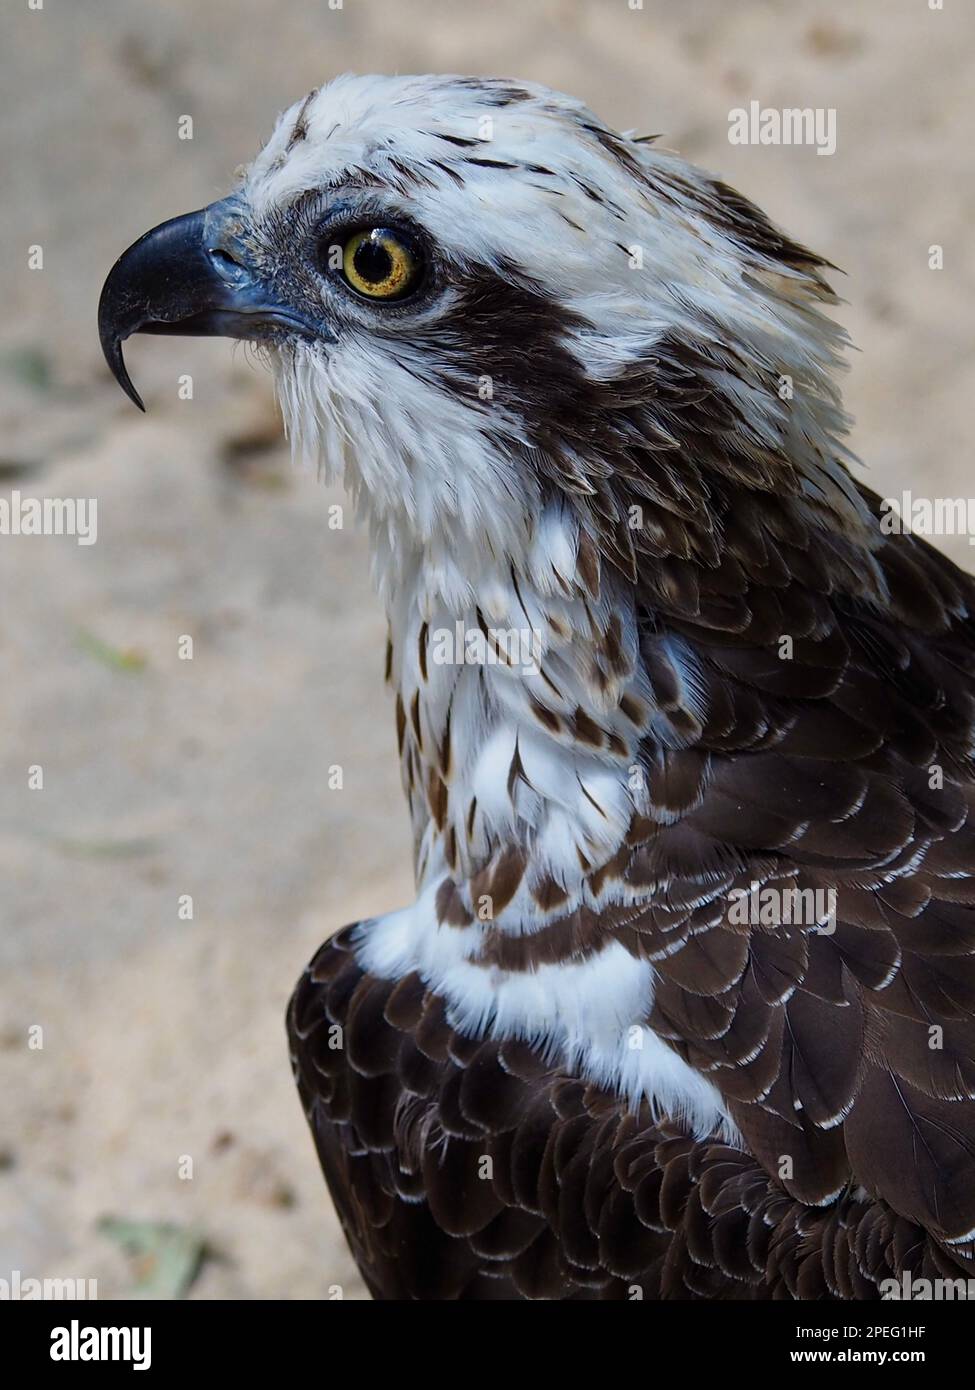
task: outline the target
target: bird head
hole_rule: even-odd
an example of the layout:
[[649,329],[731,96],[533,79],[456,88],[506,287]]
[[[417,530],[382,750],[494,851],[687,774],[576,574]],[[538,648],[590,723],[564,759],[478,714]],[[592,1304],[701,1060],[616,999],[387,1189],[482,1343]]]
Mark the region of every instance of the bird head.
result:
[[255,341],[268,350],[293,448],[346,482],[363,503],[376,534],[390,551],[411,546],[506,557],[530,551],[545,516],[569,517],[573,559],[587,536],[618,573],[633,578],[639,551],[716,561],[722,482],[795,497],[796,505],[850,527],[863,523],[863,505],[840,460],[844,422],[833,381],[843,334],[819,310],[833,297],[822,275],[824,262],[777,231],[761,212],[719,181],[652,144],[611,131],[579,101],[533,84],[475,78],[342,76],[290,108],[232,196],[149,231],[119,258],[103,289],[98,324],[107,361],[126,392],[142,406],[124,366],[120,343],[134,332],[221,334]]

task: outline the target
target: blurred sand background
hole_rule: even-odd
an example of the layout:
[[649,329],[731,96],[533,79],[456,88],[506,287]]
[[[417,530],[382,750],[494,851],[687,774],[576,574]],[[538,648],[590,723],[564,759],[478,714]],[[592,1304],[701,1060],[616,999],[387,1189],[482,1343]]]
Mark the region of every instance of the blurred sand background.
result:
[[[139,417],[108,376],[95,337],[96,296],[116,255],[149,226],[221,196],[287,104],[339,71],[467,71],[535,79],[578,94],[616,127],[651,131],[742,189],[799,238],[842,267],[843,317],[858,347],[846,385],[856,448],[877,491],[971,491],[972,85],[975,10],[956,0],[932,13],[925,0],[646,0],[641,11],[620,0],[454,0],[235,0],[43,0],[6,0],[0,26],[0,490],[98,499],[98,544],[84,548],[68,537],[0,538],[0,1275],[97,1277],[102,1298],[148,1289],[205,1298],[364,1296],[327,1199],[289,1074],[282,1020],[291,985],[316,946],[335,926],[406,902],[412,882],[390,711],[381,683],[383,619],[369,588],[364,540],[352,526],[328,530],[327,507],[341,498],[291,470],[266,377],[227,342],[139,338],[126,354],[150,413]],[[807,148],[730,146],[727,112],[756,98],[765,106],[835,106],[839,149],[828,159]],[[945,246],[945,270],[927,269],[929,244]],[[195,399],[178,399],[177,377],[193,373]],[[28,246],[43,245],[44,270],[27,270]],[[194,660],[177,659],[179,635],[193,635]],[[44,790],[27,790],[30,764],[43,766]],[[193,895],[194,920],[179,920],[179,895]],[[178,118],[192,115],[194,140],[177,139]],[[344,789],[328,790],[331,765],[344,767]],[[40,1024],[44,1050],[27,1048],[28,1029]],[[957,539],[945,544],[966,565],[973,552]],[[181,1157],[193,1158],[193,1180],[179,1178]],[[127,1242],[103,1218],[130,1224]]]

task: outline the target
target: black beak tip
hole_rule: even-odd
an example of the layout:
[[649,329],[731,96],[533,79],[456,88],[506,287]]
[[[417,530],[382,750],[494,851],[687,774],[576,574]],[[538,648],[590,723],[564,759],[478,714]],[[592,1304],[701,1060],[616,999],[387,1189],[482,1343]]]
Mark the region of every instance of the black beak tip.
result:
[[121,340],[115,337],[103,340],[103,350],[108,364],[114,377],[125,393],[140,411],[145,413],[146,407],[141,397],[132,382],[124,362],[121,345]]
[[98,314],[99,337],[104,357],[115,379],[132,402],[145,414],[145,404],[130,379],[124,360],[121,343],[128,334],[119,331],[118,322],[119,316],[114,281],[117,265],[106,281],[100,300]]

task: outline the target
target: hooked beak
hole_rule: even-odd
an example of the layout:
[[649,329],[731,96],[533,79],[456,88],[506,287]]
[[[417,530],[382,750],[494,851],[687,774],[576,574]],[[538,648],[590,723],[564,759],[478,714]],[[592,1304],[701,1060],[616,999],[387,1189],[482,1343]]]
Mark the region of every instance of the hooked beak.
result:
[[230,197],[195,212],[169,220],[147,232],[122,254],[106,279],[99,302],[98,319],[100,341],[108,366],[128,397],[142,410],[146,409],[125,368],[121,343],[137,332],[255,339],[294,334],[319,341],[336,341],[332,331],[283,302],[253,268],[242,236],[245,226],[240,203]]

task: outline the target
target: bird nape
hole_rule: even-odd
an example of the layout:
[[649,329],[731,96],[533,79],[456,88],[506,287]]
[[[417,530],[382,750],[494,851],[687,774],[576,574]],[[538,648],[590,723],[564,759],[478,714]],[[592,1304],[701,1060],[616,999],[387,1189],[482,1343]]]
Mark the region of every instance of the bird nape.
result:
[[387,666],[415,842],[417,897],[410,907],[343,929],[322,947],[297,987],[287,1016],[294,1069],[324,1173],[362,1275],[377,1298],[883,1298],[894,1279],[975,1277],[975,830],[973,581],[922,540],[891,525],[874,495],[852,476],[836,376],[845,336],[822,310],[833,301],[824,261],[791,240],[733,189],[648,142],[616,134],[577,101],[529,83],[456,77],[343,77],[292,107],[231,197],[149,232],[118,260],[103,290],[98,323],[109,366],[135,401],[120,346],[132,332],[223,333],[266,345],[295,452],[344,480],[366,519],[390,632]]

